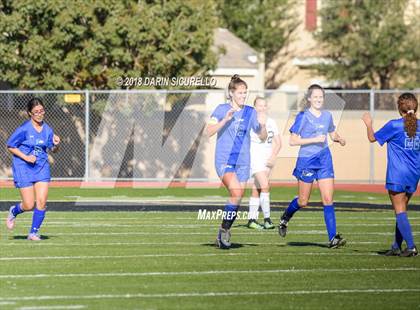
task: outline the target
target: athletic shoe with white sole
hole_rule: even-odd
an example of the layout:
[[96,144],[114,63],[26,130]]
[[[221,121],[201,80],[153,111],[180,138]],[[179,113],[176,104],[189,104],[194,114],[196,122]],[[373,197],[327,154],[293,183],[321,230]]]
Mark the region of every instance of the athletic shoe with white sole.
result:
[[281,219],[278,230],[279,230],[279,234],[281,237],[285,237],[287,233],[288,221],[284,219]]
[[264,229],[265,228],[254,219],[250,219],[248,222],[247,227],[251,229],[260,230]]
[[392,248],[388,250],[384,253],[382,254],[385,256],[400,256],[401,252],[400,248],[398,248],[390,247]]
[[346,244],[346,240],[343,238],[338,234],[337,234],[330,240],[329,244],[329,248],[338,248],[344,246]]
[[11,206],[9,210],[8,217],[7,215],[6,221],[6,225],[9,230],[13,230],[15,223],[16,217],[13,215],[12,210],[14,207],[15,206]]
[[231,236],[230,230],[220,227],[216,241],[216,246],[221,249],[229,249],[231,246],[230,240]]
[[32,233],[28,235],[27,240],[34,241],[41,241],[41,237],[37,234]]
[[418,249],[417,251],[416,247],[412,247],[414,248],[407,248],[402,252],[401,252],[400,256],[403,257],[413,257],[418,255]]
[[262,225],[264,229],[268,230],[269,229],[274,229],[275,227],[275,226],[272,222],[270,218],[265,218],[264,220],[264,224]]

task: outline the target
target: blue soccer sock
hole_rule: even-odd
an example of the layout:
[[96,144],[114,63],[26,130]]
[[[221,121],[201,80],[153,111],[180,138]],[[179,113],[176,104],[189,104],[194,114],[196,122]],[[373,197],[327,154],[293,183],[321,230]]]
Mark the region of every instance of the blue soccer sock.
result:
[[400,232],[407,244],[407,247],[411,249],[415,247],[411,228],[406,211],[401,213],[397,214],[396,217],[398,228]]
[[40,228],[45,217],[46,210],[40,210],[36,208],[35,207],[33,214],[32,225],[31,227],[30,234],[37,234]]
[[403,237],[398,227],[398,223],[396,221],[395,228],[395,238],[394,242],[392,246],[392,248],[397,249],[401,249],[402,244],[403,240]]
[[290,202],[289,206],[286,209],[282,217],[282,219],[284,219],[287,221],[289,221],[292,217],[300,208],[299,204],[298,203],[298,197],[296,197]]
[[24,211],[21,207],[21,203],[17,203],[12,209],[11,212],[13,215],[15,217],[20,214],[24,212]]
[[332,240],[336,234],[336,220],[335,216],[334,205],[325,205],[324,208],[324,218],[328,234],[329,240]]
[[226,229],[230,229],[234,222],[236,218],[238,209],[239,209],[239,205],[236,205],[229,203],[225,205],[223,216],[222,227],[222,228]]

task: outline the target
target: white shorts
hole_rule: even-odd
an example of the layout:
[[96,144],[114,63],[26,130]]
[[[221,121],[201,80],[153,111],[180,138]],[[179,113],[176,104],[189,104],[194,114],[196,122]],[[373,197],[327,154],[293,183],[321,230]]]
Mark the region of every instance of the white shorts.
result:
[[270,158],[271,154],[271,149],[267,149],[266,147],[252,147],[251,150],[251,178],[255,173],[263,171],[269,171],[270,169],[266,166],[269,158]]

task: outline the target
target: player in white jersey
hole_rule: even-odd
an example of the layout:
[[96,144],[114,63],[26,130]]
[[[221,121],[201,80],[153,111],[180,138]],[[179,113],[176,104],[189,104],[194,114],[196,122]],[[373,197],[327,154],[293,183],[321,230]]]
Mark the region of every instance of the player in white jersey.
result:
[[[274,229],[275,227],[270,218],[270,193],[269,178],[272,167],[274,166],[277,155],[281,147],[281,141],[276,123],[273,119],[267,117],[266,127],[268,136],[263,142],[257,134],[251,131],[251,174],[254,178],[254,182],[251,195],[249,202],[248,227],[254,229]],[[257,113],[266,113],[267,109],[267,102],[261,97],[257,97],[254,102],[254,107]],[[259,213],[259,209],[260,205],[264,216],[264,224],[260,225],[257,221]]]

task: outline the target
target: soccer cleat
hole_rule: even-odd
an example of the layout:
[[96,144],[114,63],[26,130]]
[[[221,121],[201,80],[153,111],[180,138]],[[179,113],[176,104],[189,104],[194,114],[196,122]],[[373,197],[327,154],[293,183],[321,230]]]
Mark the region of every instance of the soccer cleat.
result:
[[220,227],[219,229],[218,236],[216,240],[216,246],[221,249],[229,249],[231,246],[230,240],[231,236],[230,230]]
[[418,255],[418,249],[417,251],[416,247],[412,247],[414,248],[409,249],[411,248],[407,248],[402,252],[401,252],[400,256],[403,257],[413,257]]
[[270,218],[265,218],[264,221],[263,228],[268,230],[269,229],[274,229],[275,227],[275,226],[272,222]]
[[387,256],[400,256],[401,254],[401,250],[399,248],[395,248],[393,247],[387,251],[382,255]]
[[248,222],[247,227],[251,229],[261,230],[265,228],[254,219],[250,219]]
[[338,248],[344,246],[346,244],[346,240],[343,238],[338,234],[337,234],[330,240],[329,244],[329,248]]
[[11,206],[9,210],[9,213],[6,219],[6,225],[9,230],[13,230],[13,229],[15,225],[15,221],[16,217],[13,215],[12,210],[14,207],[15,206]]
[[27,240],[34,241],[41,241],[41,237],[39,235],[32,233],[28,235]]
[[281,219],[278,230],[281,237],[285,237],[287,232],[288,222],[287,220],[283,219]]

